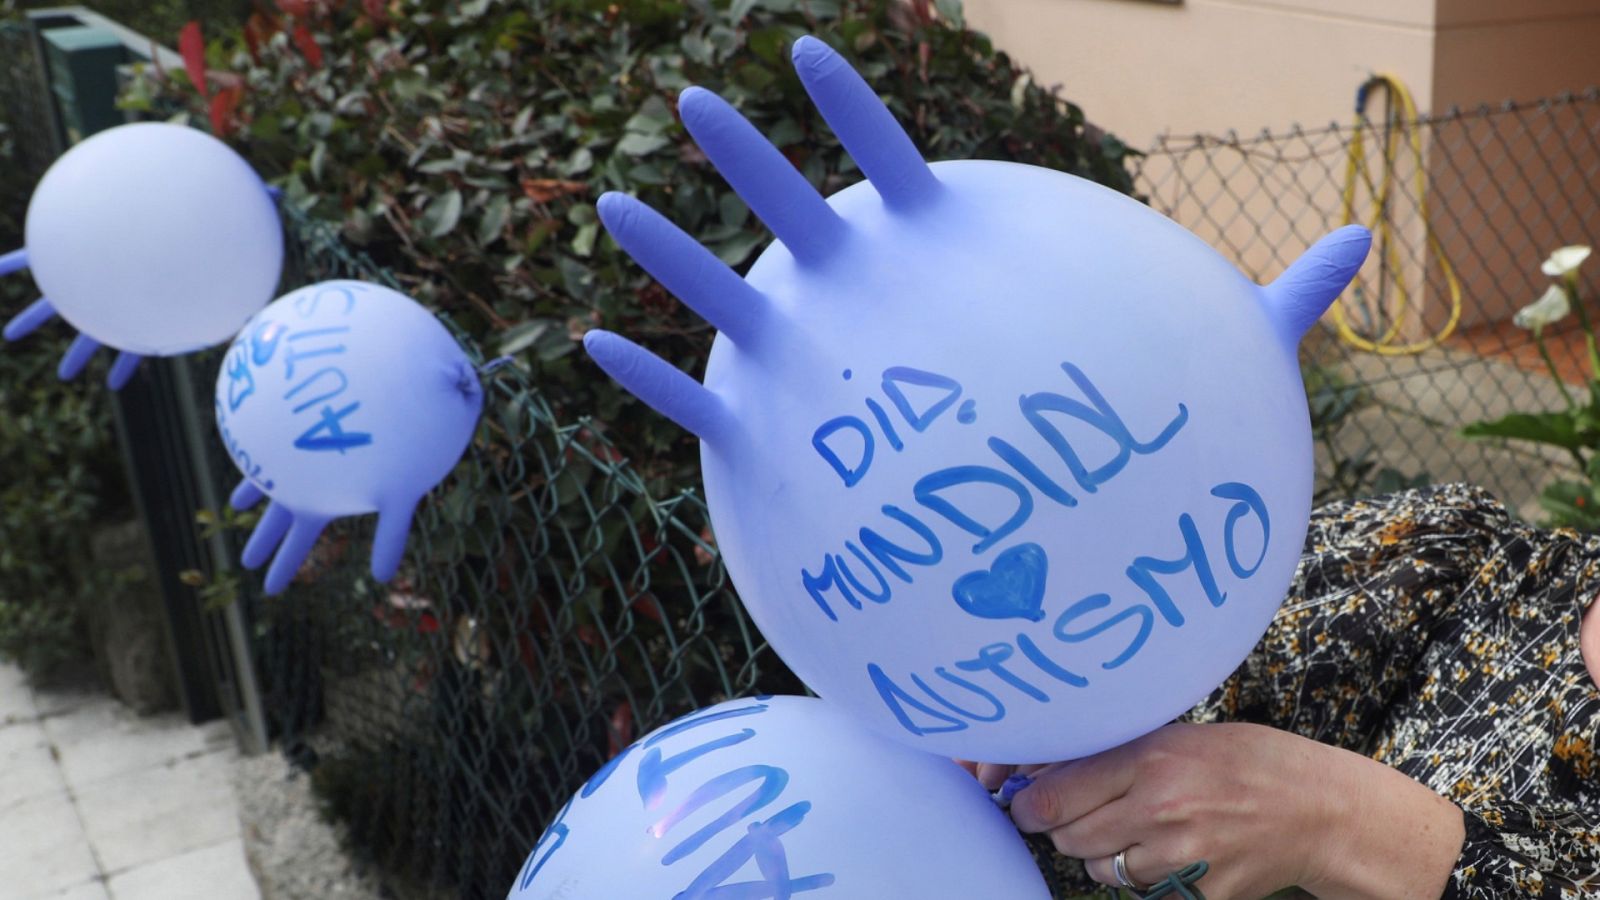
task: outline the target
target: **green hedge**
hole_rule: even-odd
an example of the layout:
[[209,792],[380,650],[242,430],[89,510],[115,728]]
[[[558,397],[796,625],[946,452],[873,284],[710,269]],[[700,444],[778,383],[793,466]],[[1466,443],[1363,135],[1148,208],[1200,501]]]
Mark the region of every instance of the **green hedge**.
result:
[[[53,371],[71,336],[65,329],[53,325],[17,344],[0,344],[0,654],[38,672],[86,654],[85,603],[107,585],[110,577],[87,564],[89,534],[116,511],[125,510],[127,499],[111,425],[109,401],[103,388],[58,382]],[[0,253],[23,245],[22,225],[32,181],[18,156],[14,135],[0,107]],[[30,279],[20,275],[0,279],[0,323],[38,297]]]
[[254,18],[245,31],[211,32],[206,98],[178,73],[142,85],[130,99],[155,111],[180,102],[197,123],[212,123],[314,216],[339,223],[346,240],[400,275],[414,296],[447,312],[490,351],[512,355],[531,371],[561,419],[593,415],[655,485],[669,490],[698,480],[690,437],[620,391],[577,350],[582,333],[600,325],[636,338],[687,370],[699,372],[713,331],[664,292],[602,234],[593,204],[604,190],[628,190],[657,207],[735,266],[747,265],[770,237],[699,153],[674,115],[675,96],[691,82],[716,90],[742,110],[826,194],[857,180],[859,174],[809,102],[786,57],[793,39],[813,32],[843,50],[875,86],[930,158],[992,158],[1024,161],[1076,173],[1126,192],[1132,188],[1123,144],[1088,125],[1081,110],[1042,88],[981,34],[965,29],[956,3],[890,3],[885,0],[606,0],[408,0],[386,3],[279,3],[305,15]]

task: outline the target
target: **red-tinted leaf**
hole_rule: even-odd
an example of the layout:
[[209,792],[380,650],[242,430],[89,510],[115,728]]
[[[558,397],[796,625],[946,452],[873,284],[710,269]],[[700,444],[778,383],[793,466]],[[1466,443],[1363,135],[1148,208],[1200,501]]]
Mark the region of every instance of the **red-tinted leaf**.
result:
[[647,593],[642,595],[632,603],[632,609],[658,624],[664,625],[666,621],[660,600],[653,594]]
[[[694,550],[694,557],[697,563],[702,566],[710,566],[715,560],[713,554],[704,547],[697,545]],[[715,535],[708,524],[701,532],[700,537],[704,544],[712,548],[716,547]]]
[[416,626],[417,632],[423,634],[430,634],[439,632],[441,627],[440,623],[436,616],[430,612],[424,612],[418,618]]
[[292,31],[292,38],[304,57],[312,68],[321,68],[323,61],[322,51],[310,30],[304,25],[297,24]]
[[205,45],[200,23],[196,21],[190,21],[180,30],[179,47],[188,77],[204,98],[210,96],[206,78]]
[[234,115],[242,95],[242,87],[235,86],[219,92],[210,98],[210,117],[213,135],[224,137],[232,133],[234,125]]
[[289,16],[303,18],[309,16],[311,11],[311,5],[310,0],[278,0],[277,5],[278,9]]
[[525,671],[530,677],[538,678],[541,668],[539,661],[540,654],[532,639],[527,633],[517,635],[519,657]]
[[613,710],[608,731],[609,757],[614,757],[633,742],[633,716],[631,705],[628,701],[623,701]]
[[375,25],[382,27],[389,24],[388,0],[363,0],[363,10]]

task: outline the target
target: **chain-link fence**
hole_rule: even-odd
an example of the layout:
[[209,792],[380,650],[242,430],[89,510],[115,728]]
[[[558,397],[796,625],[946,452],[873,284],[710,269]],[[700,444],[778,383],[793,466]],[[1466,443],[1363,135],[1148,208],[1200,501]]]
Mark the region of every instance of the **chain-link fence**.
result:
[[[485,374],[485,416],[467,457],[418,517],[401,578],[384,587],[362,577],[371,532],[358,526],[335,529],[320,545],[293,588],[277,599],[252,596],[253,577],[239,584],[239,596],[252,606],[268,722],[287,752],[311,765],[321,791],[348,824],[358,846],[419,895],[501,897],[547,819],[594,770],[645,730],[695,708],[754,691],[797,692],[802,688],[766,648],[732,593],[708,535],[706,507],[691,489],[666,498],[651,497],[629,465],[586,422],[559,423],[520,370],[511,364]],[[293,284],[344,276],[392,284],[390,275],[344,249],[332,231],[289,212]],[[475,362],[484,357],[463,338]]]
[[[1314,390],[1334,386],[1347,403],[1333,403],[1318,463],[1321,483],[1345,492],[1369,489],[1382,469],[1435,481],[1464,480],[1482,484],[1525,513],[1538,515],[1530,501],[1567,458],[1459,436],[1462,425],[1507,414],[1559,408],[1563,399],[1529,331],[1511,325],[1513,311],[1536,300],[1551,282],[1539,265],[1559,245],[1590,243],[1600,226],[1600,92],[1406,118],[1375,115],[1365,124],[1223,136],[1163,137],[1138,164],[1137,187],[1153,206],[1190,228],[1260,281],[1274,277],[1316,238],[1351,220],[1374,227],[1377,242],[1360,279],[1340,300],[1339,317],[1328,317],[1308,338],[1303,352]],[[1547,330],[1553,363],[1565,381],[1581,385],[1588,380],[1580,336],[1570,320]],[[1596,280],[1583,278],[1583,296],[1593,298]]]
[[[489,400],[478,442],[418,521],[408,558],[421,562],[388,587],[360,577],[368,535],[350,527],[326,539],[296,587],[277,600],[251,599],[270,725],[289,752],[304,760],[361,848],[419,895],[499,897],[545,820],[586,776],[636,735],[681,712],[741,693],[801,689],[744,618],[708,537],[706,509],[692,490],[655,498],[594,428],[557,421],[518,368],[506,366],[487,376]],[[1540,259],[1557,243],[1582,241],[1599,210],[1583,181],[1600,160],[1594,140],[1600,105],[1590,96],[1433,117],[1414,124],[1423,155],[1375,154],[1357,169],[1359,199],[1385,193],[1384,257],[1345,300],[1353,336],[1421,344],[1457,318],[1455,334],[1436,345],[1400,356],[1357,350],[1329,329],[1309,343],[1308,361],[1359,393],[1361,402],[1337,410],[1324,446],[1323,481],[1341,464],[1487,482],[1515,500],[1529,497],[1543,477],[1541,457],[1461,441],[1453,433],[1464,421],[1547,402],[1548,377],[1526,370],[1515,354],[1526,339],[1499,326],[1510,311],[1538,295]],[[1340,223],[1353,130],[1335,127],[1252,139],[1168,140],[1142,161],[1141,182],[1153,205],[1186,223],[1256,276],[1272,276],[1316,236]],[[330,229],[293,218],[293,285],[335,276],[390,281],[388,275],[348,252]],[[1449,271],[1461,286],[1462,312],[1451,316]],[[1422,172],[1429,200],[1393,183],[1412,184]],[[1410,310],[1396,306],[1396,285],[1409,285]]]

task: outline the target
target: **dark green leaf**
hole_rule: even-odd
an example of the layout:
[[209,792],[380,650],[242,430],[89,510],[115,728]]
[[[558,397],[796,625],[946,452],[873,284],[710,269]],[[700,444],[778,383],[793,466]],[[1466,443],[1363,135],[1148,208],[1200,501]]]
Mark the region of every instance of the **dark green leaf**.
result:
[[1589,441],[1579,430],[1573,416],[1565,411],[1542,413],[1514,413],[1496,420],[1472,423],[1461,430],[1462,435],[1469,438],[1496,437],[1523,440],[1574,450],[1589,446]]

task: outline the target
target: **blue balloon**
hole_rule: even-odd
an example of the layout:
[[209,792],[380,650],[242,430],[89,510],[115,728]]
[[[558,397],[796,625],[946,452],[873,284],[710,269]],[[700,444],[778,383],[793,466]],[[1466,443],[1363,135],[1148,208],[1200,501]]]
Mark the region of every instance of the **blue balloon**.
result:
[[822,701],[799,696],[734,700],[683,717],[635,743],[609,762],[566,804],[533,849],[509,891],[509,900],[758,900],[766,898],[969,900],[976,898],[1047,900],[1049,892],[1016,828],[975,780],[951,761],[912,751],[870,732]]
[[242,564],[254,570],[272,559],[265,583],[269,594],[287,587],[328,522],[338,517],[378,513],[371,566],[374,577],[387,581],[399,567],[414,510],[424,495],[450,472],[471,440],[484,398],[476,371],[461,347],[436,317],[414,301],[388,288],[355,281],[329,281],[299,289],[271,303],[247,323],[227,352],[216,386],[215,410],[218,427],[230,455],[245,477],[230,501],[238,509],[250,508],[266,496],[271,502],[243,551]]
[[1079,757],[1126,742],[1171,720],[1225,679],[1265,631],[1293,574],[1308,519],[1313,482],[1312,440],[1295,348],[1364,262],[1371,235],[1355,226],[1327,236],[1268,287],[1257,286],[1193,234],[1134,200],[1077,177],[1025,165],[971,160],[927,165],[868,85],[820,40],[802,38],[792,52],[803,84],[868,179],[824,200],[770,143],[716,95],[693,87],[680,97],[680,116],[703,150],[777,239],[742,278],[652,210],[620,193],[601,197],[599,214],[619,246],[719,330],[702,384],[615,334],[591,331],[584,344],[598,363],[639,397],[702,438],[702,468],[715,536],[743,601],[769,642],[811,689],[884,732],[932,753],[999,762],[1032,763]]
[[192,128],[162,123],[137,123],[103,131],[69,149],[43,176],[30,201],[26,222],[26,248],[0,256],[0,276],[29,268],[45,295],[12,318],[1,333],[7,341],[18,340],[59,315],[80,332],[61,362],[57,375],[64,380],[77,376],[102,345],[119,351],[107,381],[114,390],[122,388],[145,356],[173,356],[225,342],[274,296],[284,256],[281,225],[269,191],[249,164],[223,143]]

